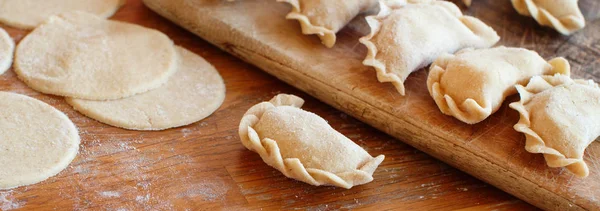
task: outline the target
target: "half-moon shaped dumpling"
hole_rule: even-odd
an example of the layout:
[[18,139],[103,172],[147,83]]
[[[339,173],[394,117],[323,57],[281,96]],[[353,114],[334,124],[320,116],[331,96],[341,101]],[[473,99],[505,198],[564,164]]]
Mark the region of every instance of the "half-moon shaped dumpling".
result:
[[541,25],[551,27],[555,29],[559,32],[565,35],[568,35],[585,27],[585,19],[578,6],[578,0],[511,0],[514,8],[516,9],[519,14],[532,17]]
[[600,89],[594,81],[573,80],[563,75],[533,77],[526,87],[516,85],[521,97],[520,102],[511,103],[510,107],[520,112],[520,121],[514,126],[515,130],[524,133],[526,137],[526,150],[531,153],[542,153],[549,167],[565,167],[579,177],[585,177],[589,176],[589,170],[583,158],[585,149],[600,135]]
[[353,19],[358,15],[374,9],[377,5],[377,0],[278,0],[278,2],[285,2],[292,5],[292,11],[285,17],[288,19],[299,20],[303,34],[315,34],[319,36],[323,44],[329,48],[333,47],[336,41],[336,33],[343,28]]
[[458,7],[450,2],[434,0],[408,0],[408,3],[402,4],[388,5],[382,1],[380,5],[380,13],[376,16],[367,17],[368,24],[371,28],[371,33],[359,40],[368,48],[368,55],[362,64],[374,67],[377,73],[377,77],[380,82],[391,82],[401,95],[405,95],[404,82],[410,73],[428,65],[444,53],[453,53],[464,48],[489,48],[501,39],[494,30],[476,18],[463,15]]
[[475,50],[471,49],[462,50],[454,55],[446,54],[437,59],[431,66],[427,82],[429,92],[442,112],[447,115],[453,116],[466,123],[473,124],[481,122],[499,109],[506,97],[518,93],[514,86],[518,84],[525,85],[533,75],[553,75],[557,73],[570,75],[570,64],[563,58],[557,58],[547,62],[535,52],[521,48],[509,48],[501,46],[496,48]]
[[240,138],[245,147],[258,153],[264,162],[282,172],[285,176],[317,186],[324,185],[331,185],[350,189],[353,186],[367,183],[373,180],[372,174],[384,159],[383,155],[373,158],[366,151],[346,137],[335,130],[323,119],[316,114],[300,109],[304,102],[301,98],[291,95],[280,94],[268,102],[262,102],[250,108],[242,118],[239,129]]

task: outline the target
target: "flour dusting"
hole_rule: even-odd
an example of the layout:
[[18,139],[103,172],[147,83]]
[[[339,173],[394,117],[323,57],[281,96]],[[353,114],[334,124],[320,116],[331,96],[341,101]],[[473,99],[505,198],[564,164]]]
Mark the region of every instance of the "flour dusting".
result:
[[147,194],[143,196],[136,196],[136,202],[141,203],[147,203],[150,199],[150,194]]
[[98,193],[103,197],[110,198],[117,198],[121,196],[121,193],[114,191],[106,191]]
[[211,202],[223,200],[225,196],[229,190],[229,187],[221,180],[213,180],[211,181],[207,181],[203,183],[192,184],[188,186],[188,190],[185,191],[177,195],[178,198],[192,198],[199,197],[206,201],[211,201]]
[[4,192],[0,192],[0,210],[7,211],[21,208],[24,204],[24,203],[17,200],[12,196],[13,191],[8,191]]
[[193,133],[193,130],[192,130],[188,128],[185,128],[181,130],[181,132],[184,138],[187,137]]

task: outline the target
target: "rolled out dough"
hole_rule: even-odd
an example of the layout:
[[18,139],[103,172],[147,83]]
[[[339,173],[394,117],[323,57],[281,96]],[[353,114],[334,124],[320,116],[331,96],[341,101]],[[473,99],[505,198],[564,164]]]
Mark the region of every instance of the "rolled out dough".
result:
[[3,28],[0,28],[0,75],[4,73],[5,71],[9,69],[12,63],[14,48],[14,42],[10,36],[8,34]]
[[79,11],[88,12],[99,16],[105,18],[112,16],[125,1],[123,0],[0,0],[0,21],[11,26],[23,29],[33,29],[49,17],[66,12]]
[[57,174],[68,166],[78,153],[80,138],[76,127],[67,116],[53,107],[36,99],[22,95],[6,92],[0,92],[0,190],[38,183]]
[[88,13],[80,12],[73,12],[52,17],[33,31],[18,44],[15,55],[14,70],[23,81],[32,88],[43,93],[83,99],[98,100],[119,99],[157,88],[166,82],[177,69],[178,60],[173,43],[168,37],[161,32],[136,25],[103,19]]
[[178,70],[164,86],[154,90],[127,98],[108,101],[95,101],[67,98],[67,102],[80,112],[87,116],[107,124],[118,127],[135,130],[161,130],[191,124],[207,117],[220,107],[225,97],[225,86],[223,80],[215,68],[202,58],[183,48],[177,46],[177,51],[181,59],[181,63]]

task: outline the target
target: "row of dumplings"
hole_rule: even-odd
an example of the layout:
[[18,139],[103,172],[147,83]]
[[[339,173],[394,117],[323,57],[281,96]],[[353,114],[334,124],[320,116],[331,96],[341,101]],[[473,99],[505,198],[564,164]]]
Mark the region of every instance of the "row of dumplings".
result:
[[[427,86],[431,95],[442,112],[469,124],[475,124],[484,120],[497,111],[508,96],[516,94],[518,89],[522,101],[511,104],[512,108],[520,112],[522,118],[514,128],[527,136],[526,148],[530,153],[543,153],[550,167],[565,167],[580,177],[588,176],[589,170],[583,159],[584,150],[600,135],[600,90],[594,81],[574,80],[570,79],[570,65],[563,57],[546,61],[535,52],[526,49],[503,47],[487,48],[496,44],[500,38],[493,29],[474,17],[464,16],[456,5],[450,2],[433,0],[410,0],[401,2],[381,1],[379,14],[365,18],[372,32],[359,40],[368,48],[368,54],[363,63],[376,69],[378,81],[392,83],[401,95],[405,94],[404,82],[409,74],[432,63],[427,81]],[[585,23],[575,1],[565,1],[552,7],[548,1],[521,1],[513,0],[513,5],[524,15],[522,6],[532,9],[539,2],[537,13],[549,16],[549,11],[561,15],[562,24],[551,25],[562,33],[567,34],[583,27]],[[537,18],[541,15],[534,15],[544,26],[546,21],[559,24],[551,18]],[[565,12],[574,13],[566,18]],[[565,11],[558,11],[563,7]]]
[[[574,80],[570,78],[570,66],[567,60],[559,57],[547,61],[537,53],[526,49],[500,46],[492,48],[500,39],[495,30],[476,18],[464,15],[456,5],[450,2],[437,0],[356,0],[337,1],[306,0],[278,0],[292,5],[292,10],[286,18],[298,20],[304,34],[317,34],[325,46],[333,47],[336,41],[336,33],[359,14],[378,14],[365,17],[372,31],[359,41],[368,48],[368,55],[362,64],[375,68],[379,82],[391,82],[401,95],[405,95],[404,82],[411,73],[431,64],[427,84],[428,90],[442,113],[452,116],[468,124],[476,124],[486,119],[499,109],[508,96],[519,93],[522,99],[509,105],[520,113],[522,119],[513,127],[526,135],[526,150],[532,153],[542,153],[550,167],[565,167],[579,177],[589,176],[589,170],[583,158],[585,149],[600,135],[600,89],[596,83],[590,80]],[[548,0],[512,0],[513,5],[520,14],[534,17],[541,25],[550,26],[564,34],[569,34],[584,27],[585,21],[577,5],[577,0],[552,1]]]
[[[378,5],[381,1],[390,7],[401,7],[413,4],[430,4],[442,6],[458,18],[462,16],[460,10],[453,4],[449,2],[441,3],[437,0],[276,0],[279,2],[284,2],[292,5],[292,11],[287,14],[287,19],[297,20],[300,23],[303,34],[318,35],[325,46],[329,47],[333,47],[336,41],[336,33],[338,32],[353,19],[360,14],[372,15],[378,11]],[[541,25],[551,27],[565,35],[569,35],[585,27],[585,19],[581,11],[578,6],[578,0],[511,0],[513,6],[518,13],[522,15],[532,17]],[[466,5],[470,5],[472,0],[463,0]],[[435,16],[435,13],[426,13],[422,15],[428,15]],[[436,11],[432,8],[427,8],[429,12]],[[422,22],[415,22],[413,24],[424,23]]]

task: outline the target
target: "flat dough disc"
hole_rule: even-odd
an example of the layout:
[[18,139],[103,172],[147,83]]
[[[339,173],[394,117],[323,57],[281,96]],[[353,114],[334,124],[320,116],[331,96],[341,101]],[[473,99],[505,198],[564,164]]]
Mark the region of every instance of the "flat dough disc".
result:
[[3,28],[0,28],[0,75],[4,73],[5,71],[9,69],[12,63],[14,48],[14,42],[10,36],[8,34]]
[[77,129],[67,116],[53,107],[36,99],[22,95],[6,92],[0,92],[0,190],[12,188],[37,183],[57,174],[68,166],[78,153],[80,141]]
[[191,124],[207,117],[220,107],[225,97],[225,86],[223,80],[215,68],[202,58],[187,50],[177,47],[181,60],[178,70],[164,86],[154,90],[127,98],[109,101],[92,101],[67,98],[67,102],[77,110],[85,115],[104,123],[118,127],[136,130],[159,130]]
[[99,16],[105,18],[112,16],[125,1],[121,0],[0,0],[0,21],[11,26],[23,29],[33,29],[51,16],[60,14],[65,12],[80,11],[88,12]]
[[156,88],[164,84],[177,68],[178,60],[173,43],[168,37],[161,32],[136,25],[103,19],[88,13],[74,12],[52,17],[26,36],[17,46],[14,70],[23,81],[32,88],[43,93],[92,100],[103,100],[124,98]]

